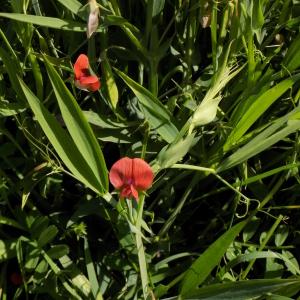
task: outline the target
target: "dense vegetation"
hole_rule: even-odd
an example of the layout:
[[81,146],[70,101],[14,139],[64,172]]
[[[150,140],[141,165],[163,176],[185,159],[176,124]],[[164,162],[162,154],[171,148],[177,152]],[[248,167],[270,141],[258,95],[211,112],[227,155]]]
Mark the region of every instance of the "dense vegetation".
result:
[[299,0],[196,0],[93,0],[89,1],[67,0],[7,0],[0,4],[0,299],[237,299],[262,299],[277,300],[300,299],[300,252],[299,176],[300,122],[300,71]]

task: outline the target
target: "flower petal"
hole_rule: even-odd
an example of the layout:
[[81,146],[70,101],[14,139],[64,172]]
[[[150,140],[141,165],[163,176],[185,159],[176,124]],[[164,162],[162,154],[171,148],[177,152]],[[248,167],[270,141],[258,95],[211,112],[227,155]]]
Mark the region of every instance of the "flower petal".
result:
[[[120,189],[125,186],[129,186],[131,184],[132,180],[132,164],[133,160],[127,157],[124,157],[117,161],[111,168],[109,174],[109,178],[111,183],[116,189]],[[121,197],[123,192],[123,191],[121,191]],[[126,193],[124,190],[124,195],[124,197]]]
[[132,195],[138,202],[139,197],[138,192],[134,186],[132,185],[130,185],[131,196]]
[[143,160],[138,158],[134,158],[133,161],[132,174],[134,185],[134,187],[138,190],[147,190],[152,184],[154,176],[153,172],[151,168],[148,163],[147,163]]
[[125,186],[125,187],[121,189],[120,197],[121,199],[125,198],[129,199],[130,197],[131,199],[132,193],[130,186],[126,185],[128,186]]
[[89,62],[88,57],[84,54],[80,54],[75,63],[74,66],[75,79],[79,79],[83,76],[86,75],[86,70],[88,70],[89,66]]
[[79,81],[81,86],[85,88],[90,91],[97,91],[100,87],[100,81],[98,77],[93,75],[90,76],[82,77],[81,77]]

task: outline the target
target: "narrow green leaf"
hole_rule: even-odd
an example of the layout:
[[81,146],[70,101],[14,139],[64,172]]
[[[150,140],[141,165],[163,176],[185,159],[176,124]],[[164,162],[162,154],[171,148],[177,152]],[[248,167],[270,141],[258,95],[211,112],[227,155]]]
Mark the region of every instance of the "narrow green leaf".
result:
[[23,14],[13,13],[0,13],[0,17],[8,18],[16,21],[28,23],[37,25],[50,28],[69,31],[84,32],[86,31],[86,24],[84,23],[77,22],[70,20],[66,20],[57,18],[40,16]]
[[244,227],[246,224],[246,220],[237,224],[228,230],[211,245],[209,247],[192,265],[187,271],[183,278],[180,293],[181,296],[185,297],[191,295],[206,278],[217,265],[219,263],[229,246]]
[[18,103],[9,103],[6,101],[2,100],[0,103],[0,117],[4,117],[16,115],[26,110],[25,106]]
[[87,298],[84,299],[91,299],[92,295],[91,294],[91,286],[89,281],[84,274],[83,275],[80,271],[70,258],[66,255],[62,257],[59,260],[62,266],[71,279],[73,286],[78,290]]
[[5,69],[8,74],[12,87],[16,93],[19,99],[23,99],[25,97],[24,96],[20,87],[20,85],[16,75],[22,76],[22,71],[20,65],[20,63],[15,56],[10,56],[7,51],[0,47],[0,56],[5,66]]
[[14,220],[6,217],[4,216],[0,216],[0,224],[1,224],[14,227],[18,229],[25,230],[24,227]]
[[213,284],[206,287],[201,288],[196,292],[192,295],[187,298],[189,299],[193,299],[218,300],[238,300],[253,299],[257,297],[261,296],[267,293],[273,293],[278,291],[287,287],[294,286],[300,290],[300,283],[299,279],[254,279],[247,281],[233,282],[217,284]]
[[299,52],[300,46],[300,34],[296,37],[295,37],[293,42],[288,49],[287,53],[286,54],[282,63],[284,67],[288,69],[289,72],[291,72],[297,69],[300,65],[300,50]]
[[22,90],[24,93],[28,102],[36,117],[39,123],[47,137],[60,157],[65,164],[70,170],[76,178],[96,192],[99,193],[102,189],[102,187],[97,180],[80,152],[73,141],[67,133],[62,128],[58,122],[53,115],[52,116],[39,100],[21,79],[19,79]]
[[[84,116],[85,116],[89,123],[99,127],[103,129],[114,129],[121,130],[125,128],[129,127],[129,125],[130,124],[113,121],[107,116],[103,114],[98,113],[91,111],[83,111]],[[1,109],[0,111],[1,113]]]
[[165,0],[153,0],[152,17],[155,17],[159,15],[164,8],[165,2]]
[[100,288],[96,273],[92,259],[87,238],[84,238],[84,246],[85,260],[87,271],[89,281],[90,281],[92,292],[95,298],[97,297],[98,292]]
[[53,245],[47,252],[48,256],[52,259],[58,259],[69,253],[69,247],[66,245]]
[[[44,258],[47,262],[54,273],[58,276],[62,283],[65,289],[71,294],[73,298],[70,299],[79,299],[77,300],[83,299],[77,293],[76,289],[70,286],[67,280],[64,275],[63,273],[62,275],[61,269],[55,263],[48,255],[45,251],[42,251],[42,254]],[[82,285],[76,285],[77,282],[79,278],[74,276],[75,277],[72,276],[71,278],[73,285],[77,288],[82,291],[81,286]],[[89,295],[88,291],[85,295],[88,297]]]
[[117,73],[129,87],[137,97],[147,119],[152,129],[156,129],[163,139],[169,143],[175,140],[178,133],[176,126],[172,123],[170,114],[168,110],[161,104],[157,98],[152,95],[149,91],[134,81],[129,77],[122,72],[115,69]]
[[109,100],[113,108],[115,109],[117,106],[119,98],[118,89],[116,84],[114,78],[111,67],[106,56],[103,58],[102,65],[102,69],[105,81],[105,85],[107,90],[107,95],[108,93]]
[[[296,131],[300,128],[300,120],[294,119],[287,120],[287,116],[278,119],[274,124],[267,127],[264,131],[259,134],[248,143],[244,146],[239,149],[230,156],[223,161],[217,169],[217,172],[223,171],[232,167],[246,160],[263,151],[284,138],[290,134]],[[299,108],[297,108],[287,115],[292,116],[300,118],[299,112]]]
[[160,169],[167,168],[171,167],[173,165],[182,159],[193,145],[199,140],[193,136],[195,136],[195,134],[191,134],[185,138],[178,141],[178,142],[165,146],[159,153],[157,157],[156,163]]
[[51,225],[42,232],[40,237],[39,238],[37,242],[38,242],[39,247],[41,247],[41,248],[50,242],[54,239],[58,232],[58,230],[56,226],[55,225]]
[[253,1],[253,5],[252,20],[252,28],[255,30],[260,30],[264,23],[263,7],[261,2],[263,1],[259,0],[255,0],[257,1]]
[[225,152],[233,145],[239,141],[239,140],[244,134],[258,119],[273,103],[291,87],[294,83],[300,79],[300,75],[294,76],[283,81],[273,87],[265,92],[252,102],[252,103],[248,109],[243,115],[241,119],[233,129],[226,142],[223,148]]
[[82,7],[82,5],[79,1],[75,0],[56,0],[73,13],[77,15],[79,11]]
[[108,15],[105,17],[104,24],[107,26],[116,26],[125,27],[133,34],[138,36],[141,35],[140,31],[137,27],[132,24],[126,19],[121,16],[113,15]]
[[0,262],[2,262],[7,260],[11,258],[16,256],[16,241],[14,240],[0,240]]
[[98,182],[102,187],[99,192],[104,193],[108,191],[108,173],[103,155],[100,147],[94,134],[81,109],[71,93],[67,88],[59,75],[50,63],[49,63],[45,57],[45,62],[48,74],[53,88],[64,120],[70,134],[74,142],[92,171],[93,171],[94,175]]

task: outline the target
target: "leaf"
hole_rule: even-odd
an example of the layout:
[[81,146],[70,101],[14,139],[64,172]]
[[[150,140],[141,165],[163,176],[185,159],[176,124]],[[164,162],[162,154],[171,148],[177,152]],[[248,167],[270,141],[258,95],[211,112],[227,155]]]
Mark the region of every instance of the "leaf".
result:
[[16,245],[16,241],[14,240],[0,240],[0,262],[6,261],[7,260],[16,256],[16,249],[15,251]]
[[138,36],[141,35],[141,34],[138,28],[133,25],[126,19],[121,16],[113,15],[108,15],[105,17],[104,24],[107,26],[116,26],[125,27],[129,29],[132,33]]
[[299,275],[300,274],[299,265],[297,260],[292,253],[286,250],[283,250],[282,253],[283,258],[285,258],[284,261],[287,268],[291,273],[295,275]]
[[45,27],[62,30],[80,32],[85,32],[86,30],[86,24],[84,23],[77,22],[70,20],[61,19],[57,18],[40,16],[26,14],[12,13],[0,13],[0,17],[8,18],[12,20],[33,24]]
[[183,139],[179,141],[166,146],[160,151],[157,157],[155,164],[157,164],[160,169],[167,168],[171,167],[173,165],[179,161],[186,155],[189,150],[199,139],[194,137],[196,135],[192,134]]
[[205,125],[210,123],[214,120],[216,116],[219,103],[222,99],[223,98],[219,96],[219,97],[214,98],[209,101],[203,102],[199,105],[192,118],[192,124],[195,126],[200,126]]
[[25,228],[24,227],[14,220],[0,215],[0,226],[1,224],[14,227],[18,229],[25,230]]
[[98,193],[103,189],[99,182],[95,177],[87,163],[73,141],[67,133],[62,128],[56,119],[49,112],[21,79],[19,79],[22,89],[29,104],[45,134],[64,163],[66,165],[76,178],[96,192]]
[[19,61],[13,55],[13,57],[8,54],[4,49],[0,47],[0,56],[5,66],[5,69],[8,74],[10,81],[11,84],[19,99],[23,99],[24,98],[24,94],[23,93],[16,75],[22,76],[22,72]]
[[82,5],[79,1],[75,0],[56,0],[59,2],[65,7],[73,13],[77,15],[82,7]]
[[178,131],[174,124],[172,123],[170,114],[168,110],[160,103],[158,99],[153,96],[149,91],[134,81],[129,77],[119,70],[115,69],[117,73],[129,87],[133,92],[138,99],[141,106],[144,112],[145,116],[149,123],[152,129],[156,129],[163,139],[169,143],[173,142],[178,134]]
[[[300,273],[298,264],[294,257],[290,254],[292,256],[282,254],[268,250],[269,251],[255,251],[241,255],[238,256],[234,259],[229,262],[225,267],[226,271],[228,271],[232,268],[238,264],[245,262],[250,262],[248,261],[265,258],[270,259],[282,260],[289,269],[289,265],[293,271],[290,271],[294,274],[299,275]],[[294,259],[294,261],[293,262],[290,260]]]
[[152,17],[155,17],[159,15],[164,8],[165,2],[165,0],[153,0]]
[[252,28],[255,30],[260,30],[264,23],[263,6],[261,2],[262,2],[261,0],[257,0],[253,2],[252,22]]
[[244,242],[248,242],[254,235],[259,227],[261,223],[261,220],[258,218],[254,217],[245,227],[243,231],[243,240]]
[[243,162],[246,160],[263,151],[284,138],[290,134],[296,131],[300,128],[300,120],[296,120],[292,118],[298,118],[300,119],[299,108],[296,108],[290,113],[285,116],[278,119],[244,146],[236,151],[222,162],[219,166],[216,171],[219,172],[223,171]]
[[58,230],[56,226],[55,225],[51,225],[42,232],[37,242],[38,242],[39,247],[41,247],[41,248],[53,240],[56,236],[58,232]]
[[116,84],[114,78],[111,67],[107,59],[107,57],[104,57],[101,64],[104,77],[105,81],[105,86],[107,90],[107,95],[108,93],[109,100],[113,108],[116,109],[119,98],[118,89]]
[[269,89],[257,98],[253,100],[249,108],[244,113],[242,117],[239,121],[235,126],[229,136],[223,148],[225,152],[233,145],[239,141],[239,140],[244,134],[258,119],[273,103],[291,87],[294,83],[300,79],[299,75],[287,79],[282,81],[273,87],[274,88]]
[[300,65],[300,50],[299,52],[300,44],[300,34],[298,34],[298,36],[294,38],[294,40],[293,42],[288,49],[288,50],[283,60],[282,65],[286,68],[287,68],[289,72],[291,72],[297,69]]
[[183,278],[180,293],[184,298],[194,293],[198,286],[208,277],[211,272],[218,264],[227,250],[227,249],[246,224],[246,220],[237,224],[228,230],[211,245],[209,247],[192,265],[186,272]]
[[50,64],[45,57],[45,62],[48,74],[57,99],[64,121],[73,140],[88,165],[94,174],[98,184],[102,187],[98,192],[105,193],[108,189],[108,173],[102,151],[92,130],[78,104],[70,92],[65,85],[63,81],[51,64]]
[[206,287],[201,288],[195,293],[189,296],[188,299],[193,299],[218,300],[238,300],[253,299],[262,295],[279,291],[290,286],[296,286],[300,291],[300,281],[296,279],[254,279],[250,280],[217,284],[213,284]]
[[125,123],[116,122],[109,119],[109,117],[102,114],[91,111],[82,111],[84,115],[88,122],[92,124],[101,128],[111,129],[115,129],[120,130],[124,128],[127,128],[129,125]]
[[92,260],[89,246],[88,241],[85,237],[84,240],[84,245],[85,261],[88,277],[89,281],[91,285],[91,289],[93,294],[96,299],[97,296],[97,292],[98,292],[100,288],[96,273],[93,262]]
[[91,285],[89,281],[84,274],[83,275],[80,271],[70,258],[66,255],[62,257],[59,260],[62,266],[69,275],[70,278],[74,287],[81,291],[86,298],[87,299],[91,299]]
[[277,229],[275,233],[275,245],[278,247],[282,246],[286,240],[289,234],[289,227],[283,224],[282,223]]
[[52,259],[58,259],[69,253],[69,247],[66,245],[53,245],[47,252],[48,256]]

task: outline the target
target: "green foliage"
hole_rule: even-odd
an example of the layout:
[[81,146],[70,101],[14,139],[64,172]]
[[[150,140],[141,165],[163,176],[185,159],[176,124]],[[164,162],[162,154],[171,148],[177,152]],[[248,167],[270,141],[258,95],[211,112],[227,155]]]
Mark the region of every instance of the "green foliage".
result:
[[[100,11],[98,29],[89,40],[85,37],[90,10],[88,1],[68,0],[12,0],[2,2],[0,17],[0,299],[204,299],[259,299],[278,300],[297,299],[300,293],[299,242],[299,209],[300,97],[299,86],[300,72],[299,1],[260,0],[222,1],[200,0],[96,1]],[[139,191],[139,202],[132,199],[119,200],[119,191],[114,191],[109,184],[109,169],[120,157],[140,157],[151,165],[155,176],[153,184],[147,191]],[[80,54],[88,55],[91,69],[101,82],[101,88],[93,93],[78,89],[74,82],[74,63]]]

